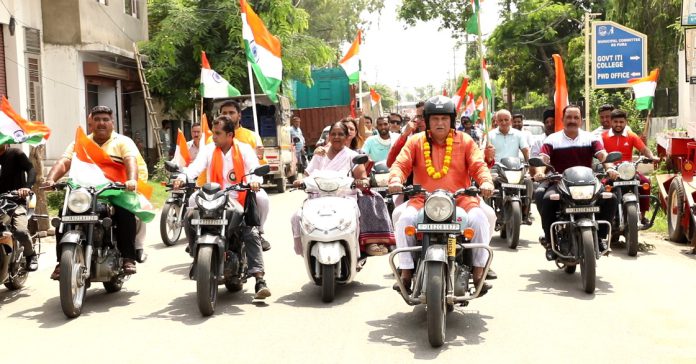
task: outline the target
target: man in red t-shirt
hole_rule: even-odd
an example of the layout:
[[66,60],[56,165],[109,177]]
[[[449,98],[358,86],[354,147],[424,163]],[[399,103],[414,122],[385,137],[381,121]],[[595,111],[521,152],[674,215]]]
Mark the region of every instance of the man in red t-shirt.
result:
[[[611,112],[611,129],[602,133],[603,144],[607,152],[615,152],[617,151],[622,153],[622,162],[632,162],[633,158],[633,148],[637,149],[641,155],[651,159],[655,159],[649,148],[645,144],[638,135],[627,129],[627,113],[621,109],[616,109]],[[640,208],[643,220],[642,223],[645,224],[645,212],[649,210],[649,197],[640,197]],[[637,175],[642,185],[646,183],[650,184],[650,180],[638,172]]]

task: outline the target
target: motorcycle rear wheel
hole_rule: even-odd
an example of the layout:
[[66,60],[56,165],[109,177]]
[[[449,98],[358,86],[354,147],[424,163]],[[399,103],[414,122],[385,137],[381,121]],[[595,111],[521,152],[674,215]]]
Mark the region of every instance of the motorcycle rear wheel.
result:
[[432,347],[439,347],[444,344],[446,325],[446,314],[445,293],[446,289],[444,264],[440,262],[426,262],[426,270],[427,276],[426,291],[428,338]]
[[217,271],[216,257],[215,252],[212,246],[201,246],[198,250],[198,254],[196,262],[197,299],[198,306],[200,311],[203,316],[209,316],[213,314],[215,310],[217,296],[218,290],[216,269]]
[[505,237],[507,244],[510,249],[516,249],[519,242],[519,238],[522,219],[521,205],[520,205],[519,201],[511,201],[507,206],[509,220],[505,224],[504,228],[506,232]]
[[638,226],[639,222],[638,217],[638,211],[637,204],[633,203],[626,206],[626,225],[625,236],[627,247],[627,254],[632,257],[637,255],[638,249]]
[[161,215],[160,224],[160,232],[163,243],[167,246],[174,246],[180,237],[184,226],[181,224],[183,205],[179,206],[175,204],[168,204],[170,203],[164,205]]
[[583,290],[587,293],[590,294],[594,293],[596,282],[596,269],[595,246],[594,235],[592,229],[586,229],[581,232],[582,255],[581,260],[581,274]]
[[333,301],[335,297],[336,279],[335,275],[335,271],[336,265],[321,265],[322,269],[321,294],[322,301],[328,303]]
[[22,257],[18,271],[21,272],[14,277],[10,279],[4,284],[7,289],[12,291],[20,289],[24,287],[29,273],[26,269],[26,259]]
[[86,262],[83,249],[80,245],[75,245],[69,244],[63,246],[60,261],[60,273],[59,285],[61,308],[65,315],[70,318],[74,318],[80,316],[86,294],[87,282],[82,276],[83,272],[86,268]]

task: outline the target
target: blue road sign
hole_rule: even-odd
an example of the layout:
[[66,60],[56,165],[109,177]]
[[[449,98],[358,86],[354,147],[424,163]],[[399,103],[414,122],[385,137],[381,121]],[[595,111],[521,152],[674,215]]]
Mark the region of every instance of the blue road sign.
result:
[[614,88],[629,87],[628,80],[634,78],[639,78],[647,75],[647,36],[639,32],[610,21],[598,21],[592,23],[593,43],[592,61],[593,69],[593,87],[598,88]]

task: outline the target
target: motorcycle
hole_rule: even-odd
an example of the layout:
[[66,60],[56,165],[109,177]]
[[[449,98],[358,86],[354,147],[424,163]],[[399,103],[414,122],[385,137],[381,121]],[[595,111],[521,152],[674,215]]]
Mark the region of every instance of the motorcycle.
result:
[[[306,270],[310,280],[321,287],[321,298],[324,303],[334,301],[336,284],[347,284],[353,281],[360,266],[366,258],[361,258],[359,247],[359,211],[356,199],[350,196],[355,187],[353,178],[336,172],[319,172],[315,175],[303,178],[303,185],[298,188],[317,197],[304,200],[302,209],[301,224],[301,241]],[[353,158],[351,171],[358,165],[366,163],[368,159],[367,155],[358,155]]]
[[[562,174],[552,173],[544,180],[558,182],[558,193],[550,196],[550,200],[560,200],[560,208],[550,230],[550,247],[557,256],[555,264],[569,274],[575,273],[577,266],[580,265],[582,284],[583,290],[587,293],[593,293],[596,285],[596,260],[604,253],[599,250],[598,225],[603,224],[608,226],[608,241],[611,241],[612,224],[605,220],[596,220],[595,214],[601,211],[597,204],[599,199],[608,199],[613,198],[612,192],[605,192],[604,187],[592,169],[584,166],[577,166],[566,169]],[[544,163],[540,158],[530,158],[530,165],[536,167],[546,166],[551,171],[553,167]],[[611,152],[603,163],[611,163],[621,159],[621,152]]]
[[446,313],[454,310],[454,305],[459,304],[466,307],[470,300],[480,297],[484,283],[483,279],[477,285],[473,285],[473,270],[472,249],[485,249],[490,254],[484,268],[483,276],[487,276],[493,257],[493,252],[488,245],[470,243],[475,234],[472,228],[467,227],[467,213],[456,205],[456,199],[461,195],[475,196],[480,192],[475,186],[459,190],[453,193],[446,190],[437,190],[431,193],[424,190],[418,185],[404,187],[403,194],[408,196],[425,195],[425,204],[423,209],[419,211],[415,226],[406,227],[406,235],[416,235],[419,246],[395,249],[389,256],[389,263],[395,277],[401,277],[394,260],[398,254],[414,254],[415,270],[413,278],[413,289],[410,295],[400,278],[396,280],[402,297],[407,304],[412,305],[426,304],[428,337],[431,346],[438,347],[444,344],[446,328]]
[[165,186],[170,194],[170,196],[166,201],[162,209],[160,221],[160,233],[163,243],[167,246],[174,246],[179,239],[183,230],[183,219],[187,203],[195,188],[195,183],[187,183],[183,189],[173,189],[171,181],[173,178],[170,177],[170,181]]
[[507,157],[502,159],[494,165],[492,172],[498,192],[487,201],[491,207],[495,210],[497,219],[496,230],[500,230],[500,237],[505,240],[510,249],[516,249],[519,241],[520,229],[523,222],[529,220],[529,210],[526,205],[531,203],[529,196],[523,196],[523,190],[526,195],[527,186],[525,183],[525,176],[527,172],[527,165],[521,161],[519,157]]
[[[228,291],[237,292],[241,290],[249,277],[247,273],[247,261],[243,234],[246,227],[243,210],[226,208],[228,201],[228,192],[234,191],[252,193],[250,187],[245,184],[235,184],[224,189],[217,183],[206,183],[199,191],[190,224],[195,230],[196,236],[195,245],[191,248],[194,260],[191,266],[189,277],[196,280],[197,296],[197,303],[202,316],[211,316],[215,310],[218,292],[218,285],[224,284]],[[270,165],[261,165],[246,175],[266,176],[270,171]],[[167,170],[173,172],[181,172],[180,167],[170,162],[164,162]]]
[[51,222],[56,231],[62,231],[63,235],[59,243],[61,252],[59,261],[60,271],[59,287],[61,308],[67,317],[74,318],[81,314],[87,290],[93,282],[102,282],[105,290],[110,293],[120,291],[127,277],[122,268],[122,257],[117,247],[113,223],[114,208],[108,203],[99,199],[103,193],[114,190],[125,190],[125,185],[118,183],[110,183],[100,188],[79,186],[72,183],[56,183],[53,188],[66,190],[65,199],[61,217],[53,218]]
[[387,190],[389,174],[389,169],[386,165],[386,161],[383,161],[375,163],[370,173],[370,190],[373,192],[379,193],[385,201],[390,218],[391,217],[394,209],[395,208],[393,199]]
[[[12,214],[20,205],[26,199],[20,198],[15,190],[11,192],[0,194],[0,284],[4,284],[6,288],[13,291],[23,288],[28,278],[29,273],[26,269],[27,265],[23,245],[17,241],[12,233],[11,228]],[[36,221],[38,217],[47,217],[47,215],[35,215],[30,201],[27,211],[27,217],[30,222],[29,226],[29,231],[35,251],[40,255],[40,250],[41,238],[46,237],[46,232],[35,232]]]
[[[634,162],[625,162],[619,163],[616,169],[619,175],[618,179],[614,181],[607,181],[607,189],[612,191],[616,195],[619,205],[617,209],[617,216],[612,222],[612,228],[617,234],[612,235],[613,241],[618,241],[619,236],[623,235],[627,245],[627,254],[630,256],[636,256],[638,251],[638,231],[648,229],[653,225],[658,208],[659,201],[655,196],[649,195],[650,189],[648,184],[641,185],[636,172],[637,166],[642,163],[649,164],[653,162],[652,159],[641,157]],[[647,225],[642,225],[640,218],[641,214],[639,202],[639,197],[646,197],[650,198],[653,205],[653,214]]]

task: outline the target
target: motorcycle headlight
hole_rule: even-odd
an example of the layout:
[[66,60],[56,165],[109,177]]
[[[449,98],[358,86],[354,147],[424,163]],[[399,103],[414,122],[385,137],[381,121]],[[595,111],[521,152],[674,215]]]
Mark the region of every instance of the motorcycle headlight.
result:
[[636,169],[633,163],[627,162],[623,162],[617,167],[617,171],[619,175],[619,178],[623,180],[630,180],[634,179],[636,173]]
[[452,214],[454,211],[454,203],[450,197],[437,193],[430,196],[425,203],[425,212],[428,217],[435,222],[439,222],[443,221],[452,216]]
[[505,170],[507,171],[504,171],[507,182],[516,184],[521,182],[522,176],[522,171],[511,171]]
[[323,178],[314,178],[315,182],[320,190],[324,192],[333,192],[337,190],[340,186],[339,182],[335,179]]
[[571,196],[574,200],[587,200],[591,199],[594,195],[595,189],[595,185],[588,185],[584,186],[570,186],[569,189]]
[[215,199],[211,200],[207,200],[201,196],[197,196],[196,202],[199,207],[205,210],[213,210],[217,209],[222,206],[225,202],[226,201],[226,197],[224,194],[219,197]]
[[91,196],[86,190],[82,189],[78,189],[71,191],[68,197],[68,206],[69,210],[75,213],[83,213],[89,209],[92,201]]

